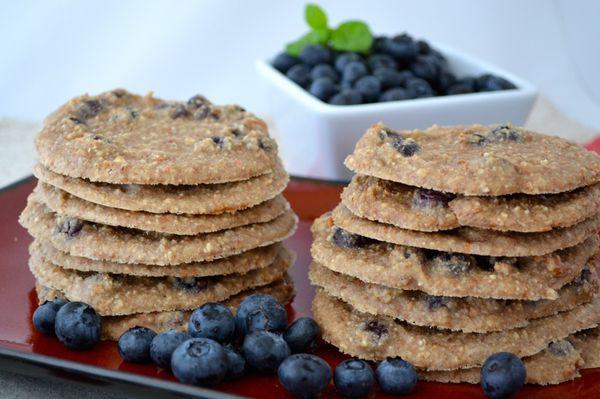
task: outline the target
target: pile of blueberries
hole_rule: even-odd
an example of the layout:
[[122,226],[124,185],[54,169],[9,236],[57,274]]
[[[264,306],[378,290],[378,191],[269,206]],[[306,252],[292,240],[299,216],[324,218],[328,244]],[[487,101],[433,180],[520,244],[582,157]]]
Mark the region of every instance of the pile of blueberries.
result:
[[[180,382],[201,386],[213,386],[225,380],[239,379],[249,371],[268,374],[277,374],[280,382],[285,389],[297,397],[308,398],[317,396],[326,390],[332,379],[331,367],[322,358],[308,353],[315,350],[321,329],[311,317],[299,318],[288,326],[286,308],[272,296],[265,294],[253,294],[243,299],[234,316],[227,306],[219,303],[208,303],[195,310],[189,319],[187,332],[170,330],[158,334],[146,327],[133,327],[120,336],[117,349],[125,361],[136,363],[154,363],[163,369],[170,370]],[[369,363],[353,358],[339,363],[332,374],[336,391],[343,396],[352,398],[368,396],[377,380],[381,391],[394,395],[403,395],[411,392],[417,384],[417,372],[411,364],[399,358],[389,358],[379,363],[374,373]],[[93,348],[101,339],[101,318],[92,307],[84,303],[57,299],[41,304],[33,314],[33,324],[40,333],[55,337],[68,348],[78,350]],[[489,398],[503,398],[519,390],[525,382],[525,369],[519,357],[509,353],[498,353],[487,359],[482,369],[482,387]]]
[[439,96],[514,89],[515,85],[504,78],[487,73],[477,77],[465,77],[459,78],[450,71],[446,58],[424,40],[415,40],[409,35],[405,33],[391,37],[376,37],[368,54],[349,52],[338,53],[330,48],[318,44],[305,46],[297,58],[283,51],[274,58],[272,65],[283,74],[321,100],[336,105],[349,105],[403,100]]

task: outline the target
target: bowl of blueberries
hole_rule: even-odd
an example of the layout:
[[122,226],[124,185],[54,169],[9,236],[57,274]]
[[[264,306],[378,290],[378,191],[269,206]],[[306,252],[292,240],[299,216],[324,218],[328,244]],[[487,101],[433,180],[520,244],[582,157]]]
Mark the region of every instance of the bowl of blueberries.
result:
[[512,123],[519,126],[524,123],[536,97],[536,89],[528,82],[499,68],[445,46],[414,38],[406,33],[389,36],[375,36],[363,21],[347,21],[334,28],[329,27],[326,15],[317,5],[308,4],[305,11],[305,18],[310,30],[298,40],[287,45],[284,51],[269,59],[257,61],[257,69],[268,85],[269,118],[278,141],[286,169],[296,176],[348,182],[352,174],[342,165],[345,157],[352,152],[356,142],[370,125],[380,122],[398,129],[418,129],[434,125]]

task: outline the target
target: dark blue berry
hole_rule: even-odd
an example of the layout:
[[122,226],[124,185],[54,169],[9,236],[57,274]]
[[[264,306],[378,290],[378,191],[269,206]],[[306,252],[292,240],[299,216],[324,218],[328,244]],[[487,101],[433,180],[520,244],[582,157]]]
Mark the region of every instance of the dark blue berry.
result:
[[373,76],[364,76],[356,81],[354,85],[354,89],[359,92],[362,96],[364,102],[375,102],[379,97],[381,93],[381,83],[377,77]]
[[361,94],[357,90],[351,89],[346,89],[337,94],[330,98],[329,103],[335,105],[352,105],[361,104],[363,100]]
[[423,79],[431,83],[437,81],[438,76],[441,71],[441,67],[439,63],[435,57],[429,56],[420,56],[410,65],[410,69],[416,77]]
[[284,52],[277,55],[273,60],[272,64],[274,68],[285,74],[291,67],[299,63],[299,58],[295,57]]
[[178,346],[191,337],[188,334],[177,330],[169,330],[158,334],[153,338],[150,347],[150,357],[155,364],[161,368],[169,370],[171,367],[171,358],[173,353]]
[[438,75],[437,80],[435,84],[436,89],[441,93],[446,93],[449,88],[456,82],[456,78],[453,73],[445,70]]
[[220,383],[225,377],[228,371],[228,358],[225,349],[216,341],[206,338],[193,338],[184,342],[176,348],[172,355],[171,362],[171,368],[174,375],[180,382],[201,386],[211,386]]
[[83,349],[88,349],[94,346],[100,341],[101,333],[101,318],[91,306],[81,302],[69,302],[60,308],[56,315],[55,326],[55,333],[59,341],[64,344],[67,348],[76,350]]
[[313,45],[308,45],[304,47],[299,56],[300,60],[304,63],[308,65],[312,66],[323,63],[331,63],[332,55],[330,50],[323,46],[318,44]]
[[373,75],[379,79],[384,90],[391,88],[398,87],[402,86],[406,80],[402,73],[390,68],[379,68],[373,71]]
[[408,394],[415,388],[417,381],[417,374],[414,367],[409,363],[399,358],[388,358],[380,363],[377,368],[376,373],[379,384],[382,391],[389,394],[400,395]]
[[427,41],[423,40],[418,40],[416,43],[419,55],[420,54],[429,54],[431,49],[430,46]]
[[134,363],[146,363],[151,361],[150,352],[151,341],[156,337],[156,333],[148,328],[139,326],[131,328],[121,335],[118,341],[118,351],[122,358],[126,361]]
[[310,317],[302,317],[292,323],[285,332],[283,337],[288,344],[293,353],[306,352],[313,349],[316,344],[316,340],[320,334],[320,328],[316,322]]
[[373,71],[379,68],[385,68],[396,69],[397,65],[396,61],[390,56],[386,54],[372,54],[367,60],[368,65]]
[[228,342],[234,337],[235,331],[235,320],[233,315],[227,306],[219,303],[206,303],[192,313],[188,322],[188,333],[195,338],[209,338],[219,342]]
[[337,90],[336,83],[335,85],[334,81],[328,78],[318,78],[311,83],[309,88],[309,92],[316,97],[323,101],[327,102],[332,96],[336,94]]
[[477,91],[498,91],[502,90],[513,89],[517,87],[507,80],[498,76],[493,75],[489,74],[484,74],[476,79],[476,85]]
[[396,60],[404,64],[407,64],[411,62],[416,58],[418,50],[415,42],[408,34],[402,34],[391,38],[384,39],[382,43],[382,52],[383,52],[391,56]]
[[334,382],[336,389],[342,396],[352,398],[367,396],[373,388],[375,381],[374,373],[368,363],[359,359],[349,359],[340,363],[336,368],[334,372]]
[[346,82],[354,83],[360,78],[368,74],[368,70],[364,63],[360,61],[352,61],[347,64],[344,68],[342,74],[342,80]]
[[506,398],[514,394],[522,388],[526,379],[526,370],[522,361],[516,355],[506,352],[501,352],[492,355],[486,359],[481,369],[481,385],[485,394],[490,398],[495,399]]
[[380,96],[379,101],[382,102],[397,101],[409,99],[409,96],[406,90],[398,87],[399,88],[392,88],[386,91]]
[[59,306],[59,308],[68,303],[68,300],[64,298],[55,298],[52,302],[57,305]]
[[317,396],[325,390],[329,384],[331,379],[331,370],[328,364],[322,359],[314,355],[306,354],[296,354],[290,356],[283,361],[278,369],[278,377],[280,382],[287,391],[298,397],[305,398],[312,398]]
[[476,82],[474,78],[470,77],[459,79],[454,83],[446,90],[446,94],[448,95],[463,94],[472,93],[476,91]]
[[320,78],[328,78],[334,82],[338,80],[339,76],[333,67],[329,64],[319,64],[312,68],[310,72],[310,78],[314,81]]
[[61,299],[56,299],[53,301],[46,301],[35,310],[32,318],[33,324],[36,330],[41,333],[48,336],[55,336],[55,321],[57,313],[66,302]]
[[376,242],[376,241],[370,238],[356,234],[350,232],[339,227],[335,227],[332,234],[331,241],[337,246],[341,248],[345,248],[349,249],[360,248],[365,247],[372,244]]
[[228,345],[223,347],[227,355],[228,361],[228,369],[226,377],[229,380],[233,380],[238,379],[244,376],[246,369],[246,362],[243,356],[237,351],[232,347]]
[[348,63],[356,61],[360,61],[363,59],[362,58],[359,54],[355,53],[347,52],[348,53],[343,53],[337,56],[334,63],[335,69],[341,74]]
[[244,339],[242,346],[242,352],[247,363],[251,368],[261,372],[271,373],[275,373],[283,360],[290,356],[291,352],[289,346],[280,334],[264,331],[255,331],[248,334]]
[[272,296],[267,294],[253,294],[245,298],[240,304],[235,318],[237,327],[239,332],[244,333],[260,330],[275,331],[284,331],[287,327],[287,312],[284,306]]
[[433,90],[428,82],[422,79],[418,78],[413,78],[406,81],[405,85],[406,91],[410,99],[411,98],[420,98],[431,97],[435,94]]
[[303,64],[298,64],[293,66],[287,71],[286,76],[291,80],[302,87],[306,87],[310,81],[310,69],[307,65]]

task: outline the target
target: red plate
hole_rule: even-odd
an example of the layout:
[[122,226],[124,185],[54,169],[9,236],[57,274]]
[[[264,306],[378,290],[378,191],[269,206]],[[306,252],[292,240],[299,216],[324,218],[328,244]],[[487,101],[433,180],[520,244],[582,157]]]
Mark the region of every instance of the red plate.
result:
[[[27,267],[27,247],[31,240],[25,230],[18,225],[17,218],[35,184],[35,179],[29,178],[3,190],[0,197],[0,367],[45,378],[64,378],[113,391],[135,395],[151,395],[155,397],[189,397],[218,398],[231,397],[226,393],[259,398],[279,398],[288,396],[274,376],[251,375],[237,382],[220,384],[216,390],[207,390],[176,383],[173,377],[151,365],[133,365],[121,361],[114,342],[103,342],[91,351],[76,352],[65,349],[56,339],[43,336],[35,332],[30,321],[37,302],[34,286],[34,280]],[[313,219],[336,205],[342,186],[331,184],[297,179],[293,179],[285,194],[302,220],[297,233],[287,244],[298,254],[298,260],[291,271],[296,284],[297,296],[289,308],[290,318],[310,315],[310,304],[314,291],[307,281],[307,269],[310,259],[309,249],[311,238],[309,227]],[[549,387],[525,387],[516,398],[558,399],[569,398],[593,399],[600,398],[600,369],[582,371],[583,377],[571,382]],[[419,382],[411,398],[484,398],[481,389],[476,385]],[[321,344],[317,353],[328,361],[333,367],[345,357],[330,345]],[[326,396],[337,396],[331,385]],[[386,397],[378,393],[376,397]]]

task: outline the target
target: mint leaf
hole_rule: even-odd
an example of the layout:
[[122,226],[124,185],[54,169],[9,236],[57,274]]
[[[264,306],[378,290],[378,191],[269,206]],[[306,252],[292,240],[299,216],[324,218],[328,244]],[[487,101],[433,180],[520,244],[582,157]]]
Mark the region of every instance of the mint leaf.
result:
[[328,41],[331,34],[331,30],[326,28],[324,29],[317,29],[309,32],[304,35],[299,39],[286,45],[286,52],[291,55],[296,57],[300,54],[304,47],[310,44],[320,44],[325,45]]
[[334,49],[342,51],[365,52],[369,50],[373,41],[373,36],[365,23],[361,21],[348,21],[339,25],[331,34],[330,44]]
[[327,29],[327,24],[328,22],[326,14],[322,8],[315,4],[307,4],[305,8],[305,21],[312,29],[316,30],[323,29]]

